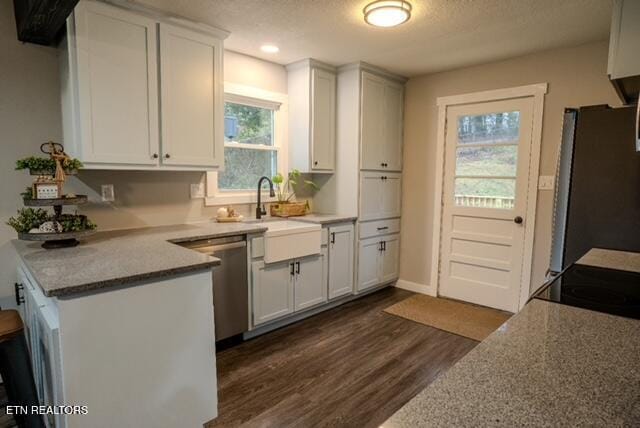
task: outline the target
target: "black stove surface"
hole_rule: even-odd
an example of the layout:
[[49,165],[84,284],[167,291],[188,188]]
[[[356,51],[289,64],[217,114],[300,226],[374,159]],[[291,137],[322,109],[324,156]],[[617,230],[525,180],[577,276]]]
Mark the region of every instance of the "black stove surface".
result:
[[534,296],[536,298],[597,311],[631,318],[640,319],[640,274],[632,272],[574,264],[570,267]]

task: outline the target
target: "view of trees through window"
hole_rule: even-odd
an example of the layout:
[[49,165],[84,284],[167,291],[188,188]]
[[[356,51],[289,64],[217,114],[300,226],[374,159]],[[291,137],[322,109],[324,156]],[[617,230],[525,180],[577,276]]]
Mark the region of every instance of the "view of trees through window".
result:
[[252,190],[256,188],[258,179],[264,175],[271,177],[277,173],[277,151],[274,145],[274,113],[271,109],[228,102],[225,105],[225,147],[224,151],[225,163],[225,171],[218,174],[218,187],[222,190]]
[[468,116],[461,116],[458,120],[458,146],[456,152],[455,191],[456,205],[482,206],[508,208],[512,207],[515,194],[515,178],[516,174],[520,116],[518,111]]

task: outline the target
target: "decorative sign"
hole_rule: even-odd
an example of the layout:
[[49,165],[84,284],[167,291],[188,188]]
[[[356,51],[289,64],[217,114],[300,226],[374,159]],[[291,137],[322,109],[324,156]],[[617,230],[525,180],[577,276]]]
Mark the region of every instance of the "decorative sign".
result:
[[55,182],[36,182],[32,185],[34,186],[34,190],[33,194],[36,199],[55,199],[60,197],[58,184]]

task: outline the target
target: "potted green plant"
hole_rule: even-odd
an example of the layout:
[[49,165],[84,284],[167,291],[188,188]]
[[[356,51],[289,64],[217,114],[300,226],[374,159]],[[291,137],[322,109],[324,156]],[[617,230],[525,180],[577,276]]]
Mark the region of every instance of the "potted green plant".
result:
[[[42,157],[30,156],[16,161],[16,170],[21,170],[28,169],[31,175],[54,175],[56,170],[56,162],[54,159]],[[77,159],[66,159],[62,161],[62,165],[67,175],[74,175],[83,166],[82,162]]]
[[270,212],[271,216],[285,217],[298,216],[302,216],[306,214],[309,208],[309,204],[307,200],[301,202],[292,200],[295,195],[295,188],[299,186],[309,187],[317,191],[317,186],[313,181],[309,180],[303,179],[302,174],[299,170],[295,169],[288,174],[286,181],[282,174],[278,173],[272,179],[276,192],[277,202],[270,205]]

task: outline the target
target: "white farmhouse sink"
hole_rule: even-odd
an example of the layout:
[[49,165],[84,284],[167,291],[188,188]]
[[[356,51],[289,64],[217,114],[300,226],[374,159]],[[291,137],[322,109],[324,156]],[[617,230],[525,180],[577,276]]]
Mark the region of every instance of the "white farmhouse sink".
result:
[[264,259],[265,263],[270,263],[307,256],[320,253],[321,249],[321,225],[287,220],[283,221],[264,222],[264,224],[268,229],[264,235]]

